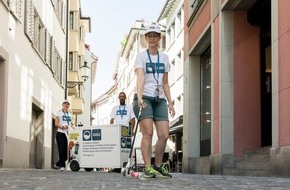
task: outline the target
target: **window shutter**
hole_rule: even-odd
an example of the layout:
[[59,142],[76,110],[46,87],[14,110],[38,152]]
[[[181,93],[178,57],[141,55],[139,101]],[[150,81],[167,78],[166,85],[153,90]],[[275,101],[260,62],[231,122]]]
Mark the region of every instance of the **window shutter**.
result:
[[15,13],[19,20],[21,20],[22,16],[21,18],[22,14],[22,4],[23,0],[17,0],[17,2],[16,13]]
[[46,56],[45,60],[48,65],[52,64],[51,63],[51,43],[52,45],[51,40],[51,36],[49,32],[48,31],[47,29],[46,32]]
[[27,0],[26,3],[26,14],[25,23],[26,21],[25,26],[25,32],[28,37],[32,43],[34,39],[34,9],[33,0]]
[[48,30],[44,27],[42,27],[40,31],[40,44],[39,42],[40,48],[39,47],[40,53],[43,59],[45,59],[46,55],[46,30]]
[[62,85],[64,85],[66,81],[65,80],[67,72],[66,71],[66,64],[68,64],[64,61],[63,61],[61,74],[62,76]]
[[24,0],[9,0],[9,6],[10,10],[13,14],[14,15],[20,20],[21,18],[22,2]]
[[66,27],[66,17],[67,11],[66,10],[66,6],[63,2],[62,4],[62,18],[61,22],[62,24],[62,28],[65,29]]
[[9,3],[9,7],[11,12],[14,13],[16,12],[16,8],[17,4],[16,6],[17,0],[9,0],[8,3]]
[[54,71],[54,66],[55,62],[54,64],[55,60],[55,43],[53,37],[51,37],[51,62],[50,66],[54,74],[55,69]]

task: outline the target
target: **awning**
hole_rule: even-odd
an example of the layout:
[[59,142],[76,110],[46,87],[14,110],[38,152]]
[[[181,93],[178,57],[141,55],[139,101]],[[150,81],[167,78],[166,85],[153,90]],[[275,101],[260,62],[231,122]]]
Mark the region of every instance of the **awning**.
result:
[[174,120],[170,122],[169,127],[170,125],[169,132],[171,134],[173,134],[180,131],[182,132],[183,126],[183,115],[180,115],[179,117]]

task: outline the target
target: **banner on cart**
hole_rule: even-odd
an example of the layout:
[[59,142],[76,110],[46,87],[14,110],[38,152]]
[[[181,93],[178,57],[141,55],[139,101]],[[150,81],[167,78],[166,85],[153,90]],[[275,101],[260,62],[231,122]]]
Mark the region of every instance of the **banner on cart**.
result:
[[131,149],[131,131],[130,127],[126,126],[121,126],[121,148],[124,149]]
[[120,159],[116,155],[120,154],[120,149],[119,134],[120,129],[115,125],[101,126],[83,129],[81,135],[82,136],[81,151],[82,152],[81,161],[83,166],[93,166],[97,165],[99,167],[112,167],[120,165]]

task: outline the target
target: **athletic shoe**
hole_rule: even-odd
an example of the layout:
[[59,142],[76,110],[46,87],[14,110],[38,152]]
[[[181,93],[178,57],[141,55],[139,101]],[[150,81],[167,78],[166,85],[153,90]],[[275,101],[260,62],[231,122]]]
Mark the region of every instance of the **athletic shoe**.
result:
[[153,169],[157,171],[157,172],[161,174],[161,176],[155,176],[157,177],[169,179],[172,178],[172,174],[171,176],[168,172],[168,168],[166,163],[162,163],[160,167],[158,167],[155,165],[154,164]]
[[55,164],[54,165],[54,169],[58,170],[62,168],[60,167]]
[[144,177],[145,178],[153,178],[159,175],[162,175],[151,166],[147,166],[146,168],[145,166]]
[[62,167],[58,170],[63,171],[66,169],[63,167]]

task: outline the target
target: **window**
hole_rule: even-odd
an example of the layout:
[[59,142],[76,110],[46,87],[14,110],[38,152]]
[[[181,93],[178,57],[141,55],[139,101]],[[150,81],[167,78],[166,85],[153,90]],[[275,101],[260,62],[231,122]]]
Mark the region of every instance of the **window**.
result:
[[59,20],[59,22],[64,30],[65,27],[66,13],[66,3],[65,5],[64,0],[51,0],[53,6],[58,20]]
[[187,25],[189,25],[193,20],[193,19],[201,6],[201,4],[205,1],[203,0],[189,0],[188,3],[188,17],[189,19]]
[[174,81],[175,83],[175,61],[174,59],[171,63],[170,74],[168,75],[169,77],[169,81],[168,81],[170,86],[173,85]]
[[184,26],[183,27],[184,23],[184,19],[183,6],[182,6],[177,15],[176,20],[176,30],[177,36],[183,28]]
[[160,48],[163,50],[166,50],[166,40],[165,36],[161,36],[160,44],[161,44]]
[[171,34],[170,35],[171,39],[171,43],[173,43],[175,39],[175,23],[176,22],[172,23],[171,28],[171,32],[170,30]]
[[71,30],[75,29],[74,28],[74,12],[70,12],[70,21],[69,25]]
[[181,16],[180,14],[181,19],[180,17],[181,22],[180,20],[181,25],[180,23],[181,29],[185,28],[184,27],[184,7],[183,5],[180,11]]
[[211,50],[209,45],[209,48],[201,55],[200,60],[200,85],[201,89],[200,94],[200,139],[200,155],[202,156],[206,156],[210,155],[210,150],[211,150],[210,146],[211,134]]
[[81,68],[83,64],[83,56],[78,56],[78,64],[77,68]]
[[73,70],[73,53],[71,52],[69,52],[69,69],[68,67],[69,70]]
[[68,68],[69,67],[68,69],[70,70],[74,70],[75,71],[78,67],[79,63],[78,65],[78,60],[80,60],[77,52],[69,52]]
[[55,47],[55,53],[53,65],[54,75],[56,79],[61,83],[59,84],[63,84],[63,61],[59,54],[59,53]]
[[84,33],[85,29],[84,31],[84,26],[80,26],[79,29],[79,39],[82,41],[86,40],[85,39],[85,31]]
[[183,73],[183,63],[182,50],[177,54],[176,61],[176,74],[177,76],[175,77],[179,78]]
[[38,52],[45,61],[46,57],[46,30],[37,12],[35,10],[34,19],[34,40],[33,42],[34,46]]
[[167,43],[170,47],[171,41],[171,28],[169,28],[166,33],[166,37]]

